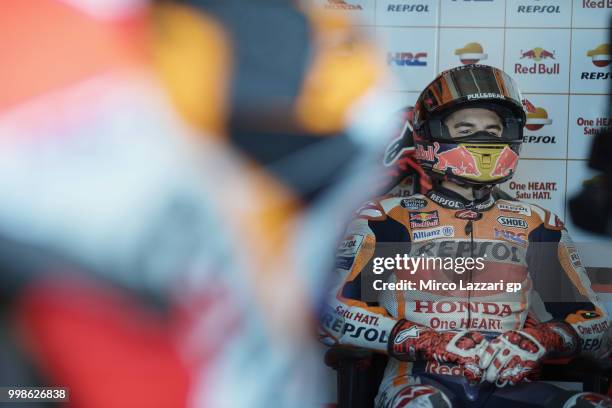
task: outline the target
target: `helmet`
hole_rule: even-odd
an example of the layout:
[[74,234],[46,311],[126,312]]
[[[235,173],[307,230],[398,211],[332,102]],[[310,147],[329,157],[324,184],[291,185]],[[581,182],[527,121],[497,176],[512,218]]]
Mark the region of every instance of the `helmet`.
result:
[[[413,119],[415,154],[417,161],[432,178],[447,180],[471,186],[483,186],[501,183],[511,178],[514,174],[518,161],[526,116],[522,103],[522,98],[516,83],[509,76],[499,69],[484,65],[471,64],[447,70],[443,72],[426,87],[417,100]],[[481,108],[493,111],[499,116],[503,128],[500,135],[493,134],[486,131],[476,131],[465,136],[452,137],[448,128],[445,124],[445,119],[455,112],[467,108]]]

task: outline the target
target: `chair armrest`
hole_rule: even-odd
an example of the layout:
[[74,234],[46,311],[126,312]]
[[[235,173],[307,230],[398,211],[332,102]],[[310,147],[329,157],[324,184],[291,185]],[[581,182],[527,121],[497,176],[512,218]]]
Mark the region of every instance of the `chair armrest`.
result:
[[370,350],[358,348],[352,348],[337,346],[332,346],[325,354],[325,364],[337,371],[337,388],[338,408],[364,408],[368,406],[368,395],[367,391],[368,387],[368,379],[367,370],[370,366],[373,354]]

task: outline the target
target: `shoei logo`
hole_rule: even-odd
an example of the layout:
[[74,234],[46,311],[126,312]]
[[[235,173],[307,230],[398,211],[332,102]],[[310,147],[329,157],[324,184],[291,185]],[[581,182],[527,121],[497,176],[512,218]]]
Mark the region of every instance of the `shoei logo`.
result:
[[523,99],[523,105],[527,113],[527,119],[525,127],[531,131],[536,131],[547,125],[551,125],[553,121],[548,117],[548,113],[545,109],[541,107],[537,107],[531,103],[528,99]]
[[387,52],[387,65],[408,66],[426,66],[427,62],[426,59],[428,55],[427,52],[419,52],[415,53],[409,52]]
[[332,9],[353,10],[362,10],[362,6],[360,5],[355,5],[347,2],[343,0],[327,0],[327,4],[325,4],[324,8],[327,9]]
[[459,56],[461,63],[465,65],[478,63],[481,60],[486,60],[488,56],[484,51],[482,46],[476,42],[470,42],[472,43],[467,43],[464,47],[456,49],[454,52],[454,54]]
[[497,220],[499,224],[505,227],[519,228],[526,229],[528,228],[528,224],[525,220],[520,218],[510,217],[501,216],[497,218]]

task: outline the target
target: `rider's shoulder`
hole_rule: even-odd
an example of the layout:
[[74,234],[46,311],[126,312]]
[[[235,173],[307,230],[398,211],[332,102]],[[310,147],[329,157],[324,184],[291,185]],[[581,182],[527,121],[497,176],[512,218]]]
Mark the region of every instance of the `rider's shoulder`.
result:
[[396,208],[401,208],[414,211],[423,209],[429,205],[430,201],[425,195],[416,193],[406,197],[391,197],[387,196],[381,200],[381,206],[387,213]]
[[526,202],[512,199],[498,199],[495,204],[499,211],[505,213],[513,213],[517,215],[525,216],[540,225],[544,225],[547,229],[556,229],[560,230],[564,228],[563,222],[561,220],[555,213],[536,204]]
[[387,195],[380,196],[373,199],[369,200],[362,204],[356,212],[356,217],[372,220],[381,220],[385,218],[396,209],[401,209],[415,211],[420,210],[426,207],[430,204],[430,200],[425,196],[421,194],[414,194],[407,197],[398,197]]

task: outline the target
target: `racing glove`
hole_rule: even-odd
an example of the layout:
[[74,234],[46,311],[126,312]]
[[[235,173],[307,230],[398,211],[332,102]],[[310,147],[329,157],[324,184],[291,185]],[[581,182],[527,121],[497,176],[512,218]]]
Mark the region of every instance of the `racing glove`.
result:
[[421,360],[456,363],[462,366],[464,375],[471,383],[480,382],[482,377],[482,371],[479,365],[479,359],[488,345],[487,341],[483,335],[477,332],[470,331],[450,332],[439,332],[433,329],[405,320],[400,320],[394,327],[389,337],[388,350],[390,356],[403,361],[410,361]]
[[514,385],[535,374],[539,371],[539,362],[544,356],[555,355],[559,356],[575,354],[578,346],[578,339],[574,330],[564,322],[549,322],[521,330],[513,330],[505,332],[490,342],[479,359],[480,367],[483,371],[483,380],[494,383],[500,388],[508,384]]

